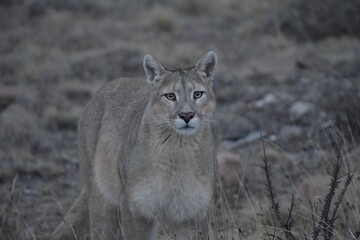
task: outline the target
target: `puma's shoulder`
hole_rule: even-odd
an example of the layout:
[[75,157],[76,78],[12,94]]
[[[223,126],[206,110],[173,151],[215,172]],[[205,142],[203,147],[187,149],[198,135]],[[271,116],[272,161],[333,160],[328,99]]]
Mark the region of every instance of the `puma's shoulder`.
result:
[[132,101],[140,96],[148,96],[150,91],[150,87],[146,84],[144,84],[145,79],[141,78],[120,78],[115,80],[114,80],[107,83],[101,88],[97,94],[103,97],[105,101],[113,101],[117,99],[121,100],[122,104],[126,104]]
[[130,108],[143,108],[144,103],[147,101],[150,91],[150,87],[146,84],[144,84],[145,79],[139,78],[120,78],[106,83],[98,90],[93,98],[86,106],[80,118],[79,125],[90,123],[96,121],[97,122],[105,116],[110,116],[115,119],[117,114],[124,114],[124,111],[130,111]]

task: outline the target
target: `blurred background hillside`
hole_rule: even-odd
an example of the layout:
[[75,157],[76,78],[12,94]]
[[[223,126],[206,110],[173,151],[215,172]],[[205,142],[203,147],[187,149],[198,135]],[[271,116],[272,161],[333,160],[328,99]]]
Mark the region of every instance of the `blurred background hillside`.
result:
[[[225,193],[216,195],[218,209],[226,205],[227,212],[218,215],[222,239],[259,239],[269,233],[277,235],[279,231],[269,206],[262,171],[258,166],[262,148],[259,133],[263,133],[268,157],[274,164],[273,177],[285,213],[293,192],[296,200],[293,226],[299,237],[309,233],[312,225],[311,212],[320,214],[318,209],[328,188],[329,173],[339,148],[343,158],[343,172],[360,167],[360,0],[339,1],[335,0],[312,1],[308,0],[220,0],[216,1],[196,0],[171,1],[167,0],[0,0],[0,239],[48,239],[47,235],[56,227],[79,192],[78,163],[76,140],[76,124],[82,109],[102,84],[119,77],[143,77],[146,85],[142,64],[143,55],[150,53],[168,68],[192,66],[208,49],[215,51],[219,58],[215,86],[217,97],[217,117],[222,133],[219,160]],[[360,223],[360,176],[357,172],[341,207],[336,226],[336,239],[349,239],[350,229],[356,230]]]

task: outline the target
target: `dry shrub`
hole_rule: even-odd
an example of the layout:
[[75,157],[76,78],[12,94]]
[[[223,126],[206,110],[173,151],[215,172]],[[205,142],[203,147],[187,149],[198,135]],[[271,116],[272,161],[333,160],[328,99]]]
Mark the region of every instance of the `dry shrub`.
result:
[[180,12],[185,14],[196,15],[200,14],[205,11],[206,11],[210,4],[211,4],[210,1],[202,0],[185,0],[181,1],[176,1],[175,4],[175,8]]
[[[271,229],[278,229],[272,233],[268,231],[265,236],[274,237],[271,239],[285,239],[289,240],[306,239],[319,239],[330,240],[336,238],[345,239],[343,236],[354,235],[353,239],[357,239],[358,228],[360,228],[356,215],[350,216],[349,212],[359,212],[359,207],[357,200],[357,188],[354,183],[356,173],[354,169],[348,169],[344,171],[344,159],[340,149],[336,150],[336,160],[332,162],[332,166],[328,173],[329,177],[327,189],[319,192],[315,195],[321,194],[321,199],[318,206],[310,199],[316,199],[315,196],[304,196],[309,202],[310,208],[301,206],[302,204],[294,200],[294,194],[292,195],[290,204],[286,212],[284,212],[280,202],[278,193],[275,189],[280,188],[273,178],[273,169],[274,165],[267,159],[265,144],[261,158],[262,162],[260,166],[263,169],[265,177],[265,183],[272,212],[272,220],[267,223]],[[345,219],[342,218],[345,214]]]
[[68,78],[81,79],[86,79],[88,82],[93,81],[105,80],[111,80],[119,77],[120,76],[134,76],[135,73],[141,73],[142,71],[141,65],[139,62],[142,56],[138,50],[131,48],[119,47],[121,48],[105,49],[98,52],[93,56],[89,56],[81,57],[72,62],[71,64]]
[[112,8],[117,6],[115,1],[109,0],[102,1],[90,0],[75,0],[77,1],[69,0],[64,0],[60,1],[52,0],[30,0],[25,3],[25,7],[27,11],[29,17],[35,17],[43,15],[46,11],[50,10],[63,11],[68,11],[85,12],[90,13],[94,15],[100,15],[108,11]]
[[338,79],[331,81],[326,85],[324,86],[322,98],[320,99],[320,103],[323,108],[334,121],[335,125],[346,138],[353,141],[360,136],[360,86],[358,83],[360,80],[360,75],[356,78],[344,79]]
[[297,39],[301,41],[317,40],[331,36],[335,36],[350,35],[360,37],[360,1],[356,0],[349,0],[345,1],[333,0],[313,1],[309,0],[293,0],[283,6],[272,19],[271,23],[272,27],[276,29],[292,35]]
[[0,150],[6,150],[11,149],[16,145],[18,149],[20,146],[27,147],[33,147],[37,145],[40,139],[39,132],[41,131],[40,126],[40,119],[33,113],[29,111],[23,106],[19,104],[12,104],[0,113]]
[[150,12],[149,15],[152,26],[153,27],[157,30],[167,32],[171,32],[174,28],[176,24],[177,18],[176,20],[175,12],[169,7],[164,6],[160,5],[155,5]]

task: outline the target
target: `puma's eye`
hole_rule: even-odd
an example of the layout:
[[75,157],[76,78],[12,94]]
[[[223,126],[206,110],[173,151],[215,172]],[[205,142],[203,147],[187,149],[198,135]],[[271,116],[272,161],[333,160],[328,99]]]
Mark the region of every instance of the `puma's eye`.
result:
[[204,92],[202,91],[195,91],[193,95],[194,100],[195,99],[197,99],[201,98]]
[[175,101],[176,99],[176,97],[174,93],[168,93],[163,95],[167,98],[165,99],[167,99],[171,101]]

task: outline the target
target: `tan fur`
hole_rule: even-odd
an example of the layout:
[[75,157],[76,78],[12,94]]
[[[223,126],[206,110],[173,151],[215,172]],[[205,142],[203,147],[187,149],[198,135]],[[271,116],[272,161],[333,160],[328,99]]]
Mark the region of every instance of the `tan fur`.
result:
[[[87,233],[94,239],[156,240],[159,228],[165,228],[170,236],[177,234],[176,239],[186,239],[190,236],[180,235],[183,227],[197,221],[200,227],[196,230],[203,232],[201,236],[206,237],[208,229],[206,221],[213,193],[213,187],[216,169],[216,148],[217,128],[213,126],[212,116],[215,106],[215,99],[212,87],[216,62],[216,54],[209,51],[193,68],[169,71],[148,54],[144,59],[144,68],[148,78],[149,85],[142,79],[120,79],[107,83],[87,105],[78,125],[80,168],[84,186],[81,194],[65,217],[65,221],[53,232],[53,239],[76,239],[80,239]],[[193,117],[187,123],[180,113],[193,113]],[[169,100],[167,93],[175,93],[176,101]],[[194,92],[204,92],[199,99],[195,98]]]

